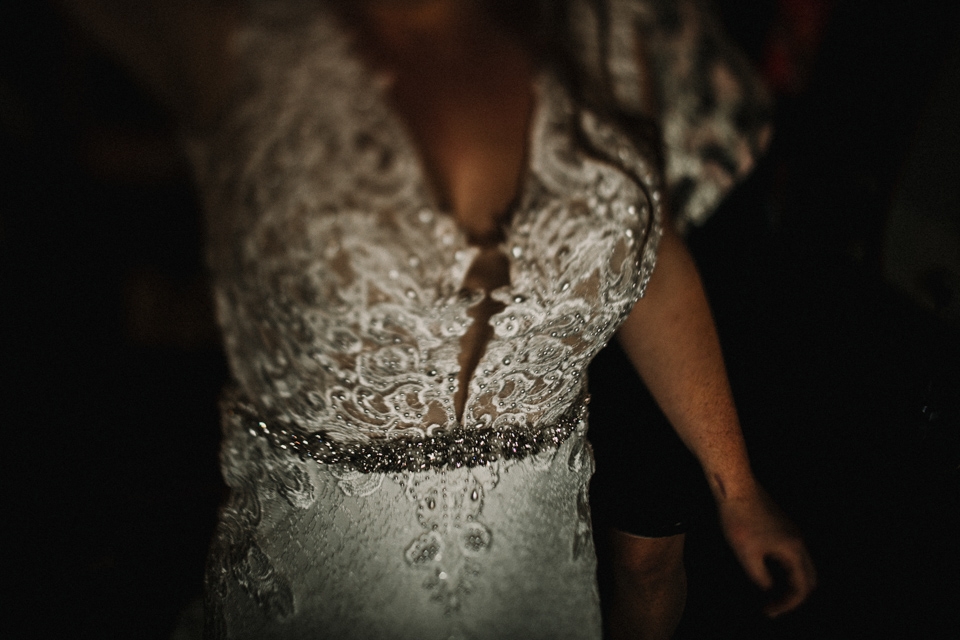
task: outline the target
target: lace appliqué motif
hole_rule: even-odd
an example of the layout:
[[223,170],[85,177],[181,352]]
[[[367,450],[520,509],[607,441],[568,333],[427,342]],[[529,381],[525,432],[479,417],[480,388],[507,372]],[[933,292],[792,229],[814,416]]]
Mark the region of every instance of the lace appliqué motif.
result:
[[227,581],[233,580],[267,617],[277,620],[288,618],[296,611],[290,582],[277,570],[257,541],[256,534],[263,518],[260,491],[274,491],[297,511],[307,510],[315,501],[314,487],[308,475],[294,460],[264,453],[256,443],[236,442],[227,440],[221,452],[224,477],[231,490],[229,499],[220,510],[220,521],[208,559],[207,574],[207,615],[205,637],[216,638],[226,637],[222,609],[228,590]]
[[[296,38],[251,29],[242,41],[250,61],[250,96],[242,96],[210,140],[194,148],[198,179],[209,200],[210,254],[218,312],[232,375],[260,413],[281,417],[292,438],[311,447],[365,450],[412,436],[426,439],[456,429],[532,437],[545,425],[557,425],[579,396],[587,363],[608,340],[641,295],[653,269],[660,229],[661,199],[652,155],[594,114],[578,106],[556,77],[545,70],[536,81],[537,102],[531,124],[529,164],[519,200],[500,247],[509,260],[510,284],[490,293],[505,308],[489,320],[494,333],[468,384],[462,421],[457,419],[452,400],[458,390],[460,342],[470,323],[469,309],[479,301],[478,292],[463,292],[463,280],[477,251],[456,224],[431,201],[413,144],[373,80],[353,53],[349,39],[328,19],[304,22]],[[304,56],[293,44],[302,37],[312,45]]]
[[474,581],[482,570],[482,557],[488,550],[492,541],[492,531],[480,520],[485,493],[494,489],[499,481],[499,464],[471,469],[466,473],[431,472],[394,474],[392,479],[403,489],[407,499],[416,504],[416,517],[424,532],[403,552],[408,565],[426,573],[423,584],[432,594],[432,599],[442,605],[446,613],[457,613],[464,598],[472,591]]
[[[653,153],[572,99],[559,77],[546,69],[538,79],[524,184],[500,248],[509,260],[510,284],[489,294],[504,307],[489,320],[494,333],[468,384],[462,421],[452,406],[458,387],[460,343],[482,293],[463,291],[464,278],[478,250],[430,197],[412,142],[345,35],[328,16],[310,16],[302,20],[255,20],[236,40],[245,75],[238,95],[217,126],[192,149],[198,183],[207,200],[210,265],[231,374],[256,415],[269,416],[272,451],[291,462],[246,460],[227,451],[223,467],[233,495],[223,511],[208,575],[213,610],[224,603],[226,581],[238,583],[266,615],[282,620],[296,609],[290,585],[257,545],[264,491],[275,491],[294,512],[314,503],[313,488],[294,454],[316,456],[329,465],[342,494],[362,498],[383,490],[385,476],[398,485],[415,510],[414,538],[396,544],[411,570],[424,572],[423,584],[445,611],[456,613],[483,573],[483,560],[497,545],[497,534],[484,521],[484,506],[506,468],[524,456],[524,469],[552,464],[574,424],[561,422],[581,399],[586,366],[612,335],[642,294],[653,268],[660,231],[661,195]],[[585,480],[578,493],[572,557],[585,559],[591,546]],[[580,442],[566,462],[572,472],[591,462]],[[407,443],[440,441],[446,455],[434,458]],[[243,426],[251,456],[262,456],[266,443]],[[564,424],[561,434],[537,435]],[[314,3],[300,3],[309,14]]]

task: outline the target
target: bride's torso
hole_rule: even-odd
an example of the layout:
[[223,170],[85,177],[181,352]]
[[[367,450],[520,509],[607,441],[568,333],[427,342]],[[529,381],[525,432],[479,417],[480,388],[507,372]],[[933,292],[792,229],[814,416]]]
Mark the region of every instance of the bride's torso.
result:
[[[659,194],[650,150],[638,148],[596,115],[575,105],[561,81],[549,69],[534,73],[519,60],[512,75],[481,64],[460,74],[373,73],[357,54],[355,42],[335,19],[321,10],[270,13],[269,4],[235,39],[242,77],[235,99],[213,132],[194,143],[194,161],[209,212],[210,253],[218,312],[233,377],[253,408],[299,435],[315,434],[327,443],[369,446],[411,436],[441,436],[459,428],[493,435],[534,430],[559,422],[582,395],[585,367],[636,302],[652,269],[659,221]],[[498,92],[486,82],[505,82]]]
[[[533,66],[531,56],[516,36],[494,20],[482,3],[438,0],[424,3],[371,3],[359,5],[357,37],[367,65],[384,81],[391,106],[405,126],[434,203],[452,217],[467,236],[469,242],[479,248],[462,282],[463,290],[490,292],[509,283],[508,260],[499,246],[503,239],[503,228],[522,184],[533,100]],[[453,407],[458,420],[463,416],[467,386],[491,336],[488,321],[493,314],[503,310],[504,304],[486,296],[469,309],[470,323],[460,340],[459,369]]]

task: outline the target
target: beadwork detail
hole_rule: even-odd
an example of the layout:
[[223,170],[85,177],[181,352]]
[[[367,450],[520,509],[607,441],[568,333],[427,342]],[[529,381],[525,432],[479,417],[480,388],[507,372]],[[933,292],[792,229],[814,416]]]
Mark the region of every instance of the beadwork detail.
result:
[[[461,340],[472,324],[471,310],[485,295],[463,284],[479,249],[431,197],[412,141],[377,84],[355,54],[351,40],[332,19],[297,21],[298,38],[274,36],[270,21],[244,35],[245,54],[253,61],[246,83],[252,95],[238,97],[243,107],[227,113],[210,143],[194,147],[198,178],[209,201],[210,262],[217,308],[232,376],[255,408],[253,425],[277,443],[323,462],[348,463],[367,472],[481,465],[491,456],[521,457],[567,438],[574,422],[564,418],[577,403],[589,361],[610,338],[641,296],[653,269],[662,216],[661,192],[651,152],[574,100],[557,75],[544,68],[535,79],[528,159],[515,207],[504,226],[501,250],[509,262],[510,282],[488,294],[504,307],[488,319],[492,334],[464,389],[459,388]],[[310,43],[309,56],[282,48],[299,40]],[[459,392],[465,400],[460,419],[452,401]]]
[[537,429],[480,427],[473,429],[457,427],[447,430],[436,430],[431,436],[400,434],[375,443],[345,444],[334,441],[321,432],[306,433],[294,426],[263,419],[249,401],[243,399],[237,390],[225,393],[224,411],[240,420],[252,436],[265,437],[275,447],[292,452],[322,464],[344,464],[362,473],[395,473],[483,466],[502,460],[519,460],[560,446],[586,418],[589,395],[583,392],[580,398],[561,419],[554,424]]
[[327,1],[257,0],[232,44],[239,71],[236,93],[214,127],[192,140],[191,157],[208,215],[209,263],[230,372],[236,387],[224,396],[225,455],[222,460],[233,500],[223,513],[210,564],[211,617],[226,636],[243,627],[254,638],[324,635],[341,638],[563,637],[574,629],[599,636],[594,556],[587,498],[593,458],[585,441],[587,399],[583,391],[587,366],[642,296],[655,260],[664,200],[654,148],[582,102],[565,82],[567,75],[543,66],[534,82],[526,165],[497,247],[509,264],[509,283],[488,293],[502,310],[488,318],[491,337],[470,376],[460,376],[461,340],[477,319],[471,312],[485,292],[467,288],[465,278],[480,251],[430,192],[413,140],[392,108],[383,83],[365,67],[348,31],[328,12]]
[[417,518],[424,532],[406,548],[405,557],[408,566],[426,572],[423,586],[431,592],[431,599],[440,604],[448,615],[458,612],[465,596],[471,592],[474,580],[482,573],[482,558],[489,550],[493,534],[481,518],[485,493],[493,490],[499,480],[499,464],[492,464],[483,470],[470,469],[467,473],[449,474],[443,471],[436,473],[410,473],[394,474],[393,479],[403,490],[408,499],[417,504]]

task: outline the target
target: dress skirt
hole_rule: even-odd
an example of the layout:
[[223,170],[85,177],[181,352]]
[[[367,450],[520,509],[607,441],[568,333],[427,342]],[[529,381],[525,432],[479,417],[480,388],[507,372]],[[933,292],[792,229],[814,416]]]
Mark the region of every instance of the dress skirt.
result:
[[206,580],[206,638],[363,639],[600,639],[601,627],[587,489],[594,465],[584,422],[560,447],[518,460],[504,460],[472,468],[395,473],[361,473],[344,466],[320,464],[275,447],[228,416],[221,456],[222,473],[231,491],[221,513],[208,561]]

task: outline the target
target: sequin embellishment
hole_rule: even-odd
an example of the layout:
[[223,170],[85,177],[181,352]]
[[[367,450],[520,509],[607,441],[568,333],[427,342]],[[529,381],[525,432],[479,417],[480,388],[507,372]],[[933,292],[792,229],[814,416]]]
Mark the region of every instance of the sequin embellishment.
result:
[[586,418],[589,395],[584,391],[563,417],[554,424],[537,429],[521,426],[515,428],[499,427],[455,428],[435,431],[430,437],[404,434],[369,443],[344,443],[333,441],[321,431],[305,433],[300,428],[278,421],[266,420],[236,389],[225,393],[224,410],[239,419],[252,436],[265,437],[275,447],[293,452],[322,464],[345,464],[363,473],[398,473],[486,466],[499,460],[519,460],[546,450],[558,448]]
[[427,573],[422,585],[431,592],[431,599],[441,605],[447,615],[458,612],[465,596],[472,591],[474,580],[480,576],[482,569],[481,559],[488,552],[493,535],[487,525],[480,521],[485,493],[492,490],[499,481],[499,465],[491,464],[485,470],[471,469],[467,474],[427,473],[407,473],[394,475],[392,479],[400,485],[408,499],[417,504],[417,518],[424,531],[405,550],[406,563],[411,567]]

